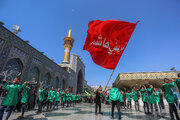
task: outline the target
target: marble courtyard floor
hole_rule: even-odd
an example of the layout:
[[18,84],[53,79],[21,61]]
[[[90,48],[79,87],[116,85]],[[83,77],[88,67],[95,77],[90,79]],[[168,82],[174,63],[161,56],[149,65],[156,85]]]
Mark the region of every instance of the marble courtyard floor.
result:
[[[111,112],[111,106],[102,104],[102,109],[103,115],[97,114],[99,115],[95,115],[94,110],[94,104],[84,103],[81,104],[78,104],[74,107],[65,108],[61,108],[57,110],[55,110],[48,112],[44,112],[41,114],[35,114],[36,110],[32,110],[27,112],[25,112],[25,118],[21,120],[112,120],[110,116]],[[168,108],[167,106],[165,110],[164,109],[161,115],[163,117],[159,118],[158,119],[156,115],[146,115],[142,112],[136,112],[133,108],[132,112],[127,110],[121,110],[122,112],[122,120],[170,120],[170,118],[167,110]],[[21,114],[13,112],[9,120],[17,120],[16,118]],[[114,120],[115,120],[118,118],[117,114],[117,110],[115,107],[115,116]],[[6,113],[4,116],[4,120],[6,115]],[[142,106],[141,109],[142,110],[143,110]]]

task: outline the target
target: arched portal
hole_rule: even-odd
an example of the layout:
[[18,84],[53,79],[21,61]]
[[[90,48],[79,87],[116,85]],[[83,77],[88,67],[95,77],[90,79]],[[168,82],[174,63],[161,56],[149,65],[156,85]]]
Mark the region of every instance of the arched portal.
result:
[[40,71],[39,71],[38,67],[35,67],[31,69],[30,72],[30,76],[28,80],[30,82],[34,83],[38,83],[40,75]]
[[83,75],[81,69],[78,73],[77,80],[77,92],[75,92],[79,94],[80,92],[80,95],[83,91]]
[[12,83],[13,79],[16,77],[20,78],[23,70],[23,65],[20,59],[16,58],[15,58],[8,60],[8,61],[5,67],[4,68],[3,72],[5,73],[6,79],[8,83]]
[[60,81],[59,83],[59,78],[57,77],[56,76],[52,82],[52,86],[56,89],[60,88],[59,87]]
[[49,72],[45,74],[44,79],[42,79],[40,83],[42,85],[40,86],[45,86],[50,85],[51,81],[51,76]]

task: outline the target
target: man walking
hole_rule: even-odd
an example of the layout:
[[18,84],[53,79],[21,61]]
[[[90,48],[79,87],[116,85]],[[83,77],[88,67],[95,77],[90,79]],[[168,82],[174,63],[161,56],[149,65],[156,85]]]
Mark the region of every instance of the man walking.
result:
[[114,107],[116,106],[118,111],[119,119],[120,120],[121,120],[120,105],[120,96],[121,94],[118,88],[117,89],[115,82],[114,84],[113,82],[112,87],[109,94],[109,98],[112,104],[112,108],[111,113],[112,111],[111,115],[113,119],[114,117]]

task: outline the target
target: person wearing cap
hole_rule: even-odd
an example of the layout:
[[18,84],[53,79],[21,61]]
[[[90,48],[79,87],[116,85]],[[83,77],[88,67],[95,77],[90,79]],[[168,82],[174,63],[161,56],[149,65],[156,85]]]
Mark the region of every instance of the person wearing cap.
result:
[[13,84],[9,85],[8,86],[5,78],[3,81],[4,89],[8,90],[8,92],[4,99],[3,100],[0,107],[0,120],[2,120],[5,108],[7,113],[8,111],[8,113],[5,120],[8,120],[11,114],[14,107],[16,106],[18,98],[18,92],[20,91],[21,87],[21,85],[19,85],[19,79],[16,77],[15,79],[14,77]]
[[24,118],[24,112],[28,101],[29,95],[28,93],[30,89],[30,86],[29,81],[28,83],[27,81],[23,83],[22,87],[23,91],[21,101],[21,106],[22,104],[21,110],[22,108],[21,112],[22,112],[21,116],[18,117],[18,119]]

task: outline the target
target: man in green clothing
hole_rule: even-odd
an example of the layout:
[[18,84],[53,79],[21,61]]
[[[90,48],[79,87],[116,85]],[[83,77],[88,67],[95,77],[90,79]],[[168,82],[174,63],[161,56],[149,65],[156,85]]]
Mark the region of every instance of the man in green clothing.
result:
[[137,111],[138,110],[139,112],[139,105],[138,96],[138,92],[135,87],[133,87],[132,92],[133,99],[135,103],[135,110]]
[[71,96],[69,90],[68,93],[66,95],[67,107],[69,107],[70,103]]
[[147,97],[146,92],[147,94],[147,89],[145,85],[142,85],[141,89],[140,87],[141,96],[143,104],[143,106],[145,114],[148,113],[149,113],[149,106],[147,102]]
[[132,105],[131,100],[132,102],[132,96],[131,98],[132,94],[129,89],[128,92],[126,94],[127,105],[127,109],[133,110],[132,109]]
[[121,110],[123,106],[125,110],[125,103],[124,105],[125,100],[124,102],[124,96],[123,95],[124,93],[121,89],[120,94],[120,102]]
[[72,106],[72,100],[73,102],[72,98],[72,95],[74,94],[70,93],[70,106]]
[[81,95],[77,94],[77,103],[81,102],[80,101],[80,96]]
[[175,115],[177,120],[180,120],[177,110],[176,106],[175,105],[176,101],[177,103],[177,99],[173,93],[171,89],[171,88],[175,87],[175,82],[170,81],[169,79],[165,78],[164,81],[163,88],[165,97],[169,105],[169,111],[171,119],[171,120],[175,120],[174,117],[174,113]]
[[55,107],[58,108],[58,104],[59,104],[61,97],[61,93],[59,88],[58,90],[55,94],[55,98],[54,107],[55,110]]
[[66,94],[64,90],[63,90],[62,94],[61,92],[62,102],[63,108],[64,108],[66,100]]
[[156,95],[154,90],[153,85],[149,85],[149,88],[147,88],[147,92],[149,99],[148,97],[151,110],[151,112],[152,114],[154,110],[153,109],[153,105],[154,107],[156,112],[159,116],[158,108],[156,102],[155,95]]
[[162,112],[162,107],[160,103],[160,99],[159,92],[155,87],[154,89],[154,97],[156,101],[156,104],[158,104],[160,112]]
[[177,78],[175,82],[179,90],[179,94],[180,92],[180,73],[177,74],[178,80]]
[[117,89],[115,82],[114,84],[113,82],[112,87],[109,93],[109,97],[110,101],[112,104],[111,115],[113,119],[114,117],[114,107],[117,106],[118,113],[119,117],[119,120],[121,120],[121,116],[120,105],[120,94],[121,94],[118,88]]
[[21,106],[22,112],[21,116],[18,117],[18,119],[20,119],[24,118],[24,112],[28,101],[29,95],[29,93],[28,93],[30,89],[30,87],[29,82],[25,81],[27,82],[24,82],[22,86],[23,92],[21,100],[22,108]]
[[44,102],[45,96],[45,91],[43,87],[41,86],[39,90],[39,98],[38,109],[37,114],[38,114],[42,112],[42,107]]
[[49,104],[50,106],[50,110],[52,107],[55,96],[55,94],[54,87],[51,87],[51,89],[48,93],[47,104],[47,110],[49,110]]
[[5,108],[9,109],[8,110],[8,113],[5,120],[9,120],[8,119],[10,116],[14,107],[16,106],[18,98],[18,94],[21,88],[21,85],[19,85],[19,80],[18,78],[14,78],[13,83],[14,84],[8,85],[7,84],[7,83],[5,79],[3,81],[4,89],[8,90],[8,93],[3,100],[1,104],[0,111],[0,120],[2,120]]
[[108,102],[108,96],[107,91],[104,96],[105,102],[106,105]]
[[73,94],[72,96],[72,100],[73,106],[74,106],[76,98],[76,95]]

